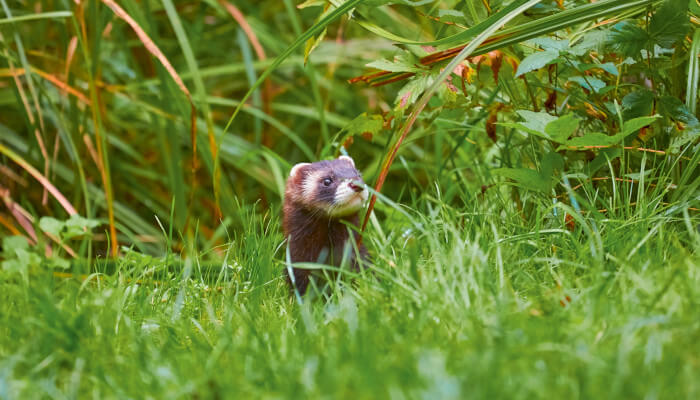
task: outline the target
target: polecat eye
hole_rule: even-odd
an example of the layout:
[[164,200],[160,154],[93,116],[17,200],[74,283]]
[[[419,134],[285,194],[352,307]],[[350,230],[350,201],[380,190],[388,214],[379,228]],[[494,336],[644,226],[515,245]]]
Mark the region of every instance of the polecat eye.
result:
[[323,184],[326,186],[330,186],[331,182],[332,184],[332,179],[328,178],[326,178],[323,180]]

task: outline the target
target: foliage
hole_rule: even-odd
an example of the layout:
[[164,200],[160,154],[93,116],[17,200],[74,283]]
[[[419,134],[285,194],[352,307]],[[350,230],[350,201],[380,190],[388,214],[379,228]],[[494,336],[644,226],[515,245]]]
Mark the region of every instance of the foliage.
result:
[[[698,95],[700,44],[698,5],[695,0],[577,0],[507,1],[413,0],[203,1],[0,1],[0,238],[0,398],[31,397],[300,397],[576,397],[698,397],[697,379],[698,213],[700,199]],[[344,152],[352,156],[379,198],[364,235],[375,264],[374,273],[348,274],[298,304],[283,283],[284,243],[278,224],[286,174],[294,163],[334,157]],[[518,13],[487,39],[484,34]]]

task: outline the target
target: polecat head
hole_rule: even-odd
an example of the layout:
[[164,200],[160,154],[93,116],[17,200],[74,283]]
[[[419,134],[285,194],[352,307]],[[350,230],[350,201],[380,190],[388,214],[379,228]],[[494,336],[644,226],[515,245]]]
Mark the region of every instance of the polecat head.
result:
[[347,216],[357,213],[362,207],[367,198],[368,192],[359,172],[355,167],[353,160],[347,156],[341,156],[337,159],[312,163],[301,163],[294,166],[291,171],[287,183],[285,195],[286,199],[290,200],[311,211],[321,211],[330,217],[337,218]]

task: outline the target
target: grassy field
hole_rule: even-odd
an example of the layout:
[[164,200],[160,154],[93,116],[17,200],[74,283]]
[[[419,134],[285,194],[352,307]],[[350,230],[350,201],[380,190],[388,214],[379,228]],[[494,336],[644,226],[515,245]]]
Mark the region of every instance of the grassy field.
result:
[[266,217],[245,213],[247,231],[233,233],[226,250],[228,262],[206,269],[195,256],[181,271],[168,273],[162,261],[129,252],[117,262],[115,274],[91,276],[84,280],[56,279],[49,270],[33,270],[23,277],[4,271],[0,305],[0,398],[80,397],[169,398],[285,397],[386,398],[695,398],[700,394],[700,271],[698,221],[678,211],[648,205],[587,222],[585,229],[567,230],[562,217],[554,217],[552,207],[537,205],[542,219],[524,222],[510,206],[491,196],[461,211],[443,206],[434,192],[434,200],[397,210],[379,232],[368,236],[378,273],[359,276],[350,283],[337,282],[324,298],[307,297],[298,305],[281,278],[282,254],[276,209]]
[[[201,399],[245,398],[490,399],[700,399],[700,161],[698,107],[700,32],[697,4],[683,0],[517,1],[246,1],[0,1],[0,309],[0,399],[68,398]],[[293,164],[331,158],[350,153],[369,185],[379,197],[363,237],[373,260],[371,270],[323,279],[303,299],[292,295],[284,279],[286,248],[280,225],[284,179]]]

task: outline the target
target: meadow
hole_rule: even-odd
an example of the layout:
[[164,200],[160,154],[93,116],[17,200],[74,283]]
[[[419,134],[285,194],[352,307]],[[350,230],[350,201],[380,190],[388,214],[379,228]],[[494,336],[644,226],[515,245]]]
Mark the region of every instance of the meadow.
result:
[[[588,398],[700,399],[700,126],[697,101],[700,84],[700,4],[695,0],[488,0],[468,2],[457,0],[160,1],[0,1],[0,399],[67,398],[305,398],[478,399]],[[318,265],[316,285],[301,298],[284,282],[288,264],[281,222],[285,178],[294,164],[334,158],[344,153],[352,156],[374,196],[360,230],[373,262],[370,269],[356,272]]]

